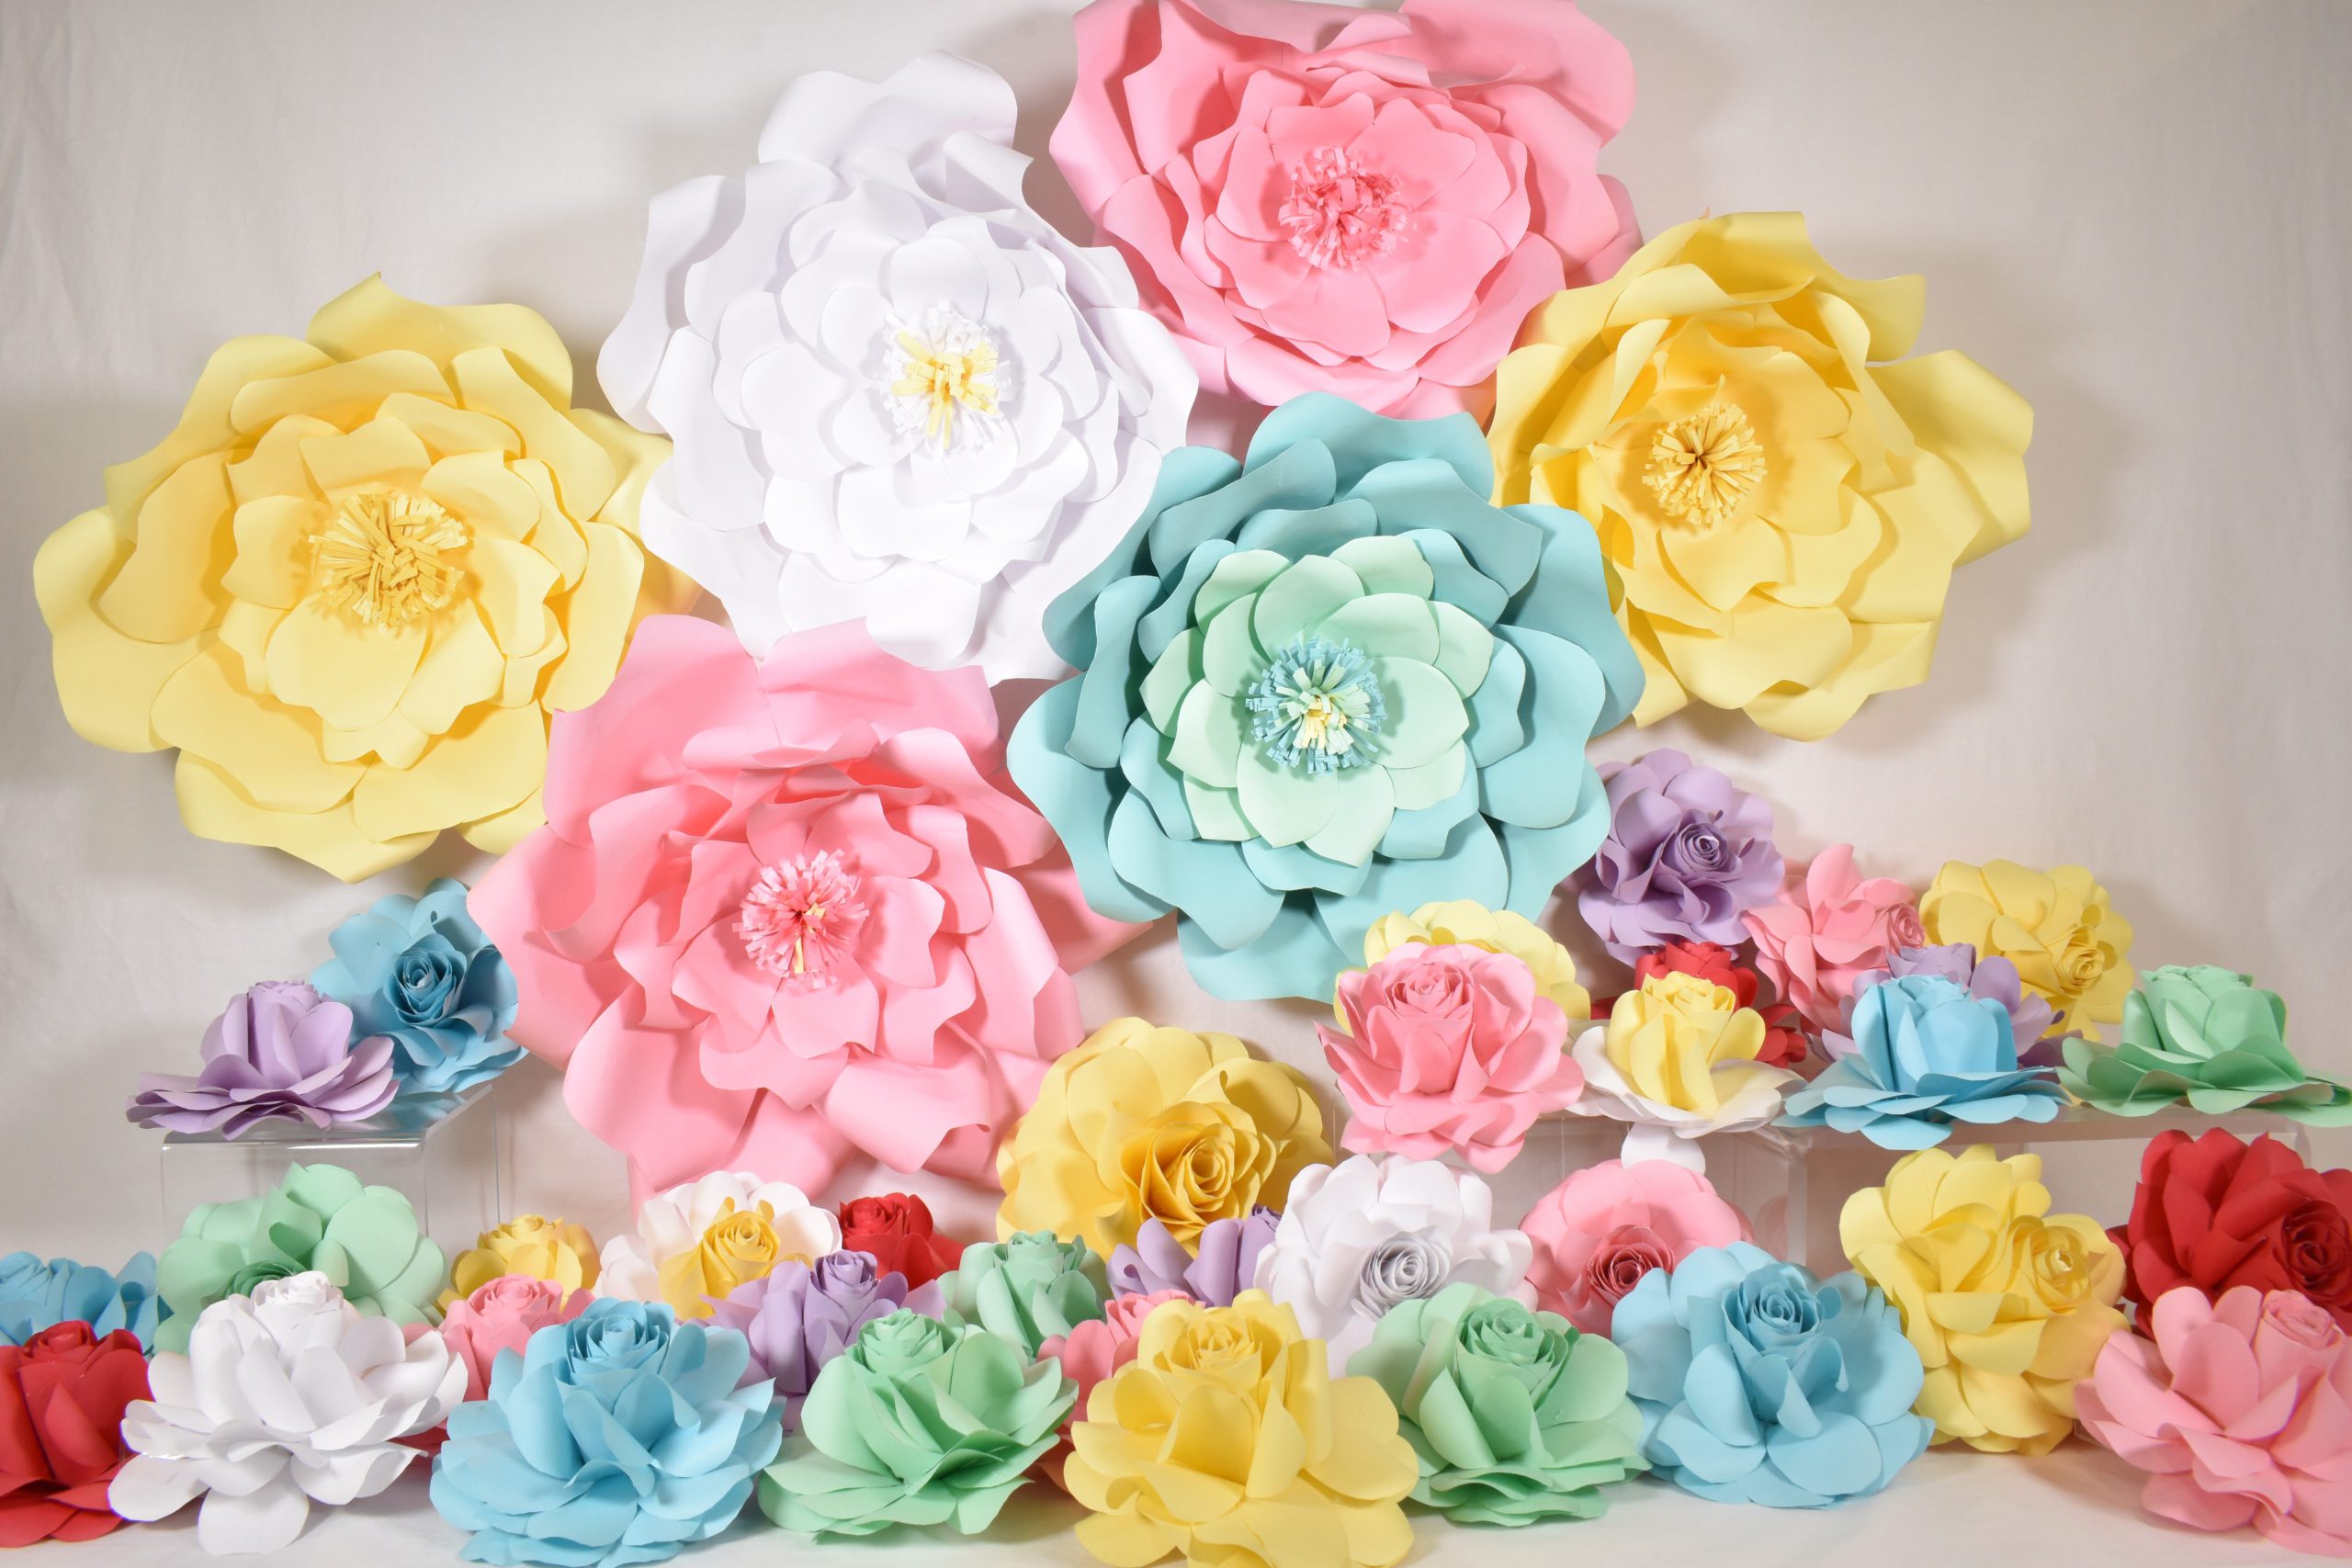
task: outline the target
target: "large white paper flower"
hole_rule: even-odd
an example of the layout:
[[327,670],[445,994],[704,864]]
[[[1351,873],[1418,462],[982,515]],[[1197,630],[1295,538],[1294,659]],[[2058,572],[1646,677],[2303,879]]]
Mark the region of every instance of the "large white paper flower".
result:
[[718,1171],[664,1190],[639,1205],[637,1233],[608,1239],[600,1257],[598,1295],[621,1299],[669,1303],[684,1319],[708,1314],[707,1296],[723,1297],[737,1284],[765,1276],[776,1263],[792,1258],[809,1262],[841,1249],[842,1228],[832,1212],[812,1205],[800,1188],[743,1171]]
[[635,299],[600,355],[599,378],[617,412],[676,443],[645,498],[641,525],[650,547],[720,598],[748,648],[762,654],[785,632],[864,617],[885,649],[928,668],[979,663],[991,682],[1060,672],[1042,630],[1044,606],[1103,558],[1144,509],[1165,451],[1182,443],[1197,378],[1164,328],[1138,307],[1136,286],[1116,251],[1073,246],[1029,209],[1021,191],[1028,159],[1011,149],[1016,100],[1004,81],[969,62],[927,54],[877,85],[833,73],[811,73],[789,85],[759,141],[759,164],[740,176],[695,179],[655,198]]
[[1532,1241],[1520,1230],[1494,1228],[1492,1190],[1482,1179],[1435,1161],[1361,1155],[1332,1166],[1311,1167],[1295,1178],[1272,1241],[1258,1257],[1253,1284],[1294,1310],[1306,1335],[1327,1341],[1335,1375],[1343,1374],[1351,1353],[1368,1341],[1380,1316],[1401,1301],[1431,1297],[1448,1285],[1465,1281],[1532,1306],[1534,1293],[1524,1279],[1533,1257]]
[[468,1370],[433,1330],[404,1342],[402,1327],[382,1317],[363,1315],[322,1273],[314,1271],[260,1283],[249,1296],[230,1296],[205,1308],[192,1330],[187,1355],[160,1352],[149,1366],[152,1400],[134,1402],[124,1412],[123,1440],[133,1452],[109,1486],[109,1506],[134,1521],[160,1519],[201,1496],[198,1541],[209,1553],[269,1551],[294,1541],[312,1504],[339,1505],[382,1493],[419,1452],[394,1440],[439,1426],[466,1392]]

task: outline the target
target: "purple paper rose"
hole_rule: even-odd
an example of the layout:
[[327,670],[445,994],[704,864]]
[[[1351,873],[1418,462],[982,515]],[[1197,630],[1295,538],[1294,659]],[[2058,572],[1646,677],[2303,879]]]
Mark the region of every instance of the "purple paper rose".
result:
[[1257,1258],[1275,1235],[1279,1213],[1260,1204],[1244,1219],[1219,1219],[1204,1227],[1198,1237],[1198,1256],[1189,1255],[1157,1219],[1144,1221],[1134,1246],[1116,1246],[1108,1263],[1108,1279],[1114,1297],[1179,1291],[1206,1306],[1229,1307],[1238,1292],[1250,1286]]
[[786,1434],[796,1431],[799,1406],[824,1365],[854,1342],[863,1325],[899,1310],[907,1303],[909,1287],[903,1274],[880,1272],[872,1255],[842,1250],[821,1258],[812,1266],[796,1259],[780,1260],[767,1276],[740,1285],[723,1300],[714,1298],[710,1324],[741,1331],[750,1343],[751,1358],[742,1384],[773,1379]]
[[269,1119],[302,1120],[317,1127],[365,1120],[389,1106],[399,1088],[392,1066],[394,1041],[381,1034],[352,1041],[352,1010],[301,982],[263,982],[233,998],[206,1032],[201,1047],[203,1066],[197,1076],[142,1074],[126,1111],[130,1122],[167,1131],[190,1132],[218,1129],[230,1139]]
[[1783,879],[1783,859],[1771,841],[1772,812],[1765,801],[1737,789],[1720,771],[1692,763],[1681,751],[1661,748],[1628,763],[1600,765],[1612,816],[1609,834],[1579,878],[1578,912],[1618,959],[1628,964],[1670,941],[1700,941],[1732,946],[1746,940],[1742,914],[1774,898]]
[[1973,944],[1951,944],[1902,947],[1890,956],[1888,968],[1860,978],[1842,1010],[1847,1027],[1824,1032],[1824,1051],[1833,1057],[1850,1054],[1853,1008],[1862,990],[1885,979],[1924,975],[1945,978],[1967,990],[1973,998],[1995,999],[2007,1011],[2020,1066],[2056,1066],[2061,1059],[2059,1040],[2052,1033],[2059,1019],[2043,998],[2024,989],[2018,971],[2010,960],[1997,955],[1979,961]]

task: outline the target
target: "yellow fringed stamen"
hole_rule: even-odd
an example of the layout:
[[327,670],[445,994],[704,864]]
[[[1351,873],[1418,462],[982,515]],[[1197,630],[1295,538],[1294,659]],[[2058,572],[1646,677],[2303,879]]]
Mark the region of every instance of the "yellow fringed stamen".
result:
[[1746,415],[1734,405],[1715,400],[1698,412],[1661,425],[1654,435],[1645,481],[1661,509],[1673,517],[1706,527],[1715,526],[1734,515],[1766,475],[1764,448]]
[[994,345],[984,337],[977,337],[962,349],[947,349],[911,331],[900,331],[897,339],[906,359],[889,391],[896,397],[922,399],[927,405],[926,435],[944,447],[951,440],[959,407],[988,417],[998,413],[995,373],[999,359]]
[[345,499],[325,530],[310,537],[320,597],[327,604],[368,626],[397,628],[441,609],[454,599],[464,573],[448,557],[465,548],[470,541],[463,524],[430,499],[371,492]]

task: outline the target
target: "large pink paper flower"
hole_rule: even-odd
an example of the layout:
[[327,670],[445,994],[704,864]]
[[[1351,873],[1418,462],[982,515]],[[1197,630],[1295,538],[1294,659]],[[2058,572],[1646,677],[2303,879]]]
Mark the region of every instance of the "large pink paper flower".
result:
[[646,622],[605,698],[554,725],[546,794],[548,824],[499,863],[472,894],[472,911],[516,971],[523,1000],[514,1037],[566,1069],[566,1102],[584,1126],[628,1155],[640,1192],[718,1169],[745,1169],[818,1190],[859,1153],[896,1168],[982,1177],[999,1134],[1033,1096],[1047,1063],[1081,1037],[1069,973],[1133,931],[1091,915],[1047,825],[1005,782],[990,694],[978,671],[925,671],[882,652],[854,623],[787,636],[756,661],[724,627],[684,617]]
[[1605,279],[1639,241],[1623,188],[1596,173],[1595,158],[1631,109],[1634,73],[1624,47],[1566,0],[1408,0],[1396,14],[1295,0],[1096,0],[1077,17],[1078,88],[1052,139],[1052,152],[1102,234],[1126,253],[1148,305],[1167,320],[1208,388],[1271,406],[1306,390],[1335,391],[1379,413],[1425,418],[1470,405],[1536,304],[1566,285]]
[[1800,876],[1792,875],[1775,901],[1747,910],[1742,918],[1756,945],[1758,964],[1785,999],[1819,1030],[1839,1028],[1842,1005],[1863,976],[1884,969],[1898,948],[1922,945],[1925,942],[1914,891],[1893,878],[1860,878],[1855,870],[1853,846],[1840,843],[1823,850]]
[[1571,1103],[1583,1088],[1583,1073],[1565,1050],[1569,1021],[1560,1004],[1542,993],[1525,960],[1472,946],[1407,943],[1365,969],[1342,975],[1337,986],[1337,1013],[1346,1028],[1319,1027],[1321,1042],[1351,1113],[1341,1142],[1357,1153],[1392,1152],[1426,1159],[1458,1151],[1480,1172],[1497,1172],[1516,1156],[1536,1118]]
[[2149,1475],[2142,1499],[2151,1513],[2198,1529],[2221,1531],[2250,1524],[2280,1546],[2305,1552],[2352,1558],[2352,1345],[2329,1312],[2296,1292],[2237,1287],[2212,1302],[2194,1287],[2178,1287],[2158,1298],[2153,1311],[2153,1340],[2119,1330],[2100,1350],[2092,1376],[2075,1385],[2075,1413],[2093,1438]]
[[1651,1269],[1674,1268],[1694,1251],[1753,1239],[1744,1215],[1718,1194],[1703,1175],[1671,1161],[1653,1159],[1628,1164],[1611,1159],[1573,1173],[1538,1201],[1521,1224],[1535,1250],[1528,1276],[1541,1308],[1560,1314],[1585,1333],[1609,1334],[1616,1303]]

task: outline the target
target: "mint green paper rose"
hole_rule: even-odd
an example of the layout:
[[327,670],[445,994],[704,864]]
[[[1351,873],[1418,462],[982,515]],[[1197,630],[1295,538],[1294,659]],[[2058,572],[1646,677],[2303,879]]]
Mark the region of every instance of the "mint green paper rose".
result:
[[1006,1339],[1034,1358],[1046,1339],[1068,1335],[1080,1323],[1102,1319],[1110,1295],[1105,1260],[1080,1241],[1062,1241],[1048,1230],[1022,1232],[996,1244],[967,1246],[956,1269],[936,1280],[940,1314],[950,1325],[975,1325]]
[[447,1281],[447,1263],[441,1247],[422,1234],[408,1198],[392,1188],[363,1185],[353,1173],[336,1167],[293,1165],[282,1184],[262,1198],[199,1206],[187,1218],[181,1237],[165,1248],[157,1265],[157,1292],[171,1313],[156,1329],[155,1348],[183,1353],[201,1309],[232,1294],[246,1294],[265,1280],[313,1270],[323,1272],[361,1312],[401,1324],[435,1325],[441,1318],[434,1303]]
[[2352,1124],[2352,1088],[2309,1074],[2285,1043],[2286,1005],[2277,993],[2254,986],[2249,976],[2217,966],[2164,966],[2143,974],[2141,987],[2126,998],[2119,1042],[2111,1047],[2076,1037],[2065,1040],[2060,1082],[2075,1097],[2113,1115],[2145,1115],[2183,1101],[2198,1111],[2216,1116],[2252,1107],[2316,1125]]
[[1627,1364],[1619,1348],[1599,1336],[1581,1334],[1564,1318],[1460,1282],[1430,1298],[1402,1302],[1380,1318],[1372,1339],[1351,1358],[1347,1371],[1379,1382],[1401,1414],[1401,1429],[1419,1459],[1420,1476],[1411,1498],[1457,1522],[1520,1526],[1549,1519],[1596,1517],[1607,1506],[1603,1488],[1644,1471],[1641,1416],[1627,1395]]
[[1606,793],[1583,755],[1588,739],[1623,720],[1641,693],[1642,668],[1610,610],[1610,581],[1591,527],[1574,513],[1546,505],[1492,506],[1492,462],[1475,419],[1389,420],[1330,395],[1306,394],[1272,412],[1240,459],[1199,446],[1170,452],[1143,516],[1120,547],[1047,610],[1046,636],[1080,674],[1043,694],[1015,728],[1010,770],[1066,844],[1089,904],[1110,918],[1147,922],[1175,910],[1187,966],[1205,990],[1225,998],[1329,997],[1337,973],[1360,962],[1365,930],[1381,916],[1438,899],[1468,899],[1537,918],[1561,879],[1589,859],[1610,824]]
[[1013,1344],[974,1325],[952,1325],[903,1310],[865,1325],[852,1347],[825,1364],[801,1408],[799,1429],[758,1484],[760,1506],[779,1526],[817,1535],[866,1536],[894,1525],[948,1526],[966,1535],[986,1529],[1035,1461],[1052,1449],[1078,1395],[1057,1360],[1036,1361]]

